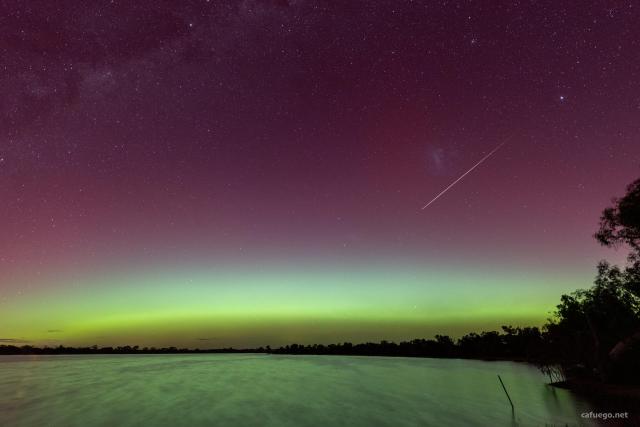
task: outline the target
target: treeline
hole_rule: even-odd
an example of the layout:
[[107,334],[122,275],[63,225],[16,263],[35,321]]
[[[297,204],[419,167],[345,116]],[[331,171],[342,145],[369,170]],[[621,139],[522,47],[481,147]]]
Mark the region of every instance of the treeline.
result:
[[289,354],[343,355],[420,357],[449,358],[500,359],[535,361],[540,357],[543,346],[542,334],[537,327],[519,327],[503,326],[501,332],[470,333],[454,341],[450,336],[436,335],[434,339],[416,339],[398,343],[387,341],[353,344],[348,342],[328,345],[318,344],[308,345],[292,344],[273,349],[269,346],[250,349],[225,348],[221,349],[194,349],[170,347],[162,348],[131,346],[105,347],[92,346],[88,347],[45,347],[0,345],[0,354],[27,355],[88,354],[163,354],[186,353],[256,353]]
[[544,345],[542,332],[536,327],[521,327],[503,326],[501,332],[496,331],[477,333],[470,333],[457,340],[445,335],[436,335],[434,339],[416,339],[398,343],[387,341],[353,344],[349,342],[325,345],[320,344],[306,345],[292,344],[269,351],[275,354],[302,354],[335,355],[390,356],[415,357],[450,358],[464,358],[494,360],[509,360],[538,361],[543,354]]

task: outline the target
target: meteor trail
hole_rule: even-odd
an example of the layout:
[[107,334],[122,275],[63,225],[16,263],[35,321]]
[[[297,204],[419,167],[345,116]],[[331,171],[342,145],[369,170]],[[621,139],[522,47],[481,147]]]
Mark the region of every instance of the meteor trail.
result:
[[506,139],[485,156],[467,171],[449,185],[443,190],[424,206],[420,209],[423,210],[425,209],[433,203],[451,188],[455,185],[467,175],[470,173],[481,164],[490,157],[502,147],[507,141]]

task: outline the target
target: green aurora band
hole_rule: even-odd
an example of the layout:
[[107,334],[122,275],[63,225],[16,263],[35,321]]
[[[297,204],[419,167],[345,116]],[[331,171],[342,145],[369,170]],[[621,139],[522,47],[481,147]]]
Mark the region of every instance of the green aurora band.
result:
[[523,278],[522,272],[497,272],[486,269],[454,270],[450,268],[429,268],[403,265],[389,266],[313,268],[276,266],[245,268],[202,268],[153,270],[104,275],[88,280],[75,280],[4,299],[0,317],[0,336],[6,341],[39,345],[114,345],[175,346],[201,348],[276,346],[294,342],[305,344],[347,341],[357,342],[431,337],[437,333],[457,336],[470,331],[499,328],[502,324],[539,325],[549,316],[562,293],[579,287],[585,281],[547,273]]

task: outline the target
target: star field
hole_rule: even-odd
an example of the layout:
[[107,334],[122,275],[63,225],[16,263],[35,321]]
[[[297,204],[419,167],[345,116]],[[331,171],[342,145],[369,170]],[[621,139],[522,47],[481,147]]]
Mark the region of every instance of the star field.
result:
[[[125,339],[157,345],[184,339],[187,346],[198,347],[197,336],[215,335],[218,327],[234,345],[272,345],[289,340],[396,339],[510,323],[534,323],[544,320],[562,293],[589,284],[599,258],[622,259],[625,254],[605,252],[592,240],[600,211],[638,175],[640,158],[640,7],[636,2],[604,1],[585,4],[544,1],[497,2],[355,1],[342,4],[327,1],[291,0],[101,2],[90,7],[79,1],[5,1],[0,7],[0,239],[0,337],[41,343],[51,339],[49,329],[63,342],[119,344]],[[420,208],[506,138],[510,142],[426,210]],[[157,336],[148,332],[184,321],[185,326]],[[487,290],[486,277],[494,276],[489,298],[466,298]]]

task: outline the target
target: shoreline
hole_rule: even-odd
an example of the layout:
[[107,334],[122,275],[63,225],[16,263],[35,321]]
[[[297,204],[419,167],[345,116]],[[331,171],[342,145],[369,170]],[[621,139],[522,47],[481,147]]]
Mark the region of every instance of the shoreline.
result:
[[597,399],[614,400],[625,400],[629,401],[640,402],[640,385],[623,384],[603,383],[593,379],[585,378],[580,378],[551,383],[548,385],[558,388],[569,390],[577,394]]

